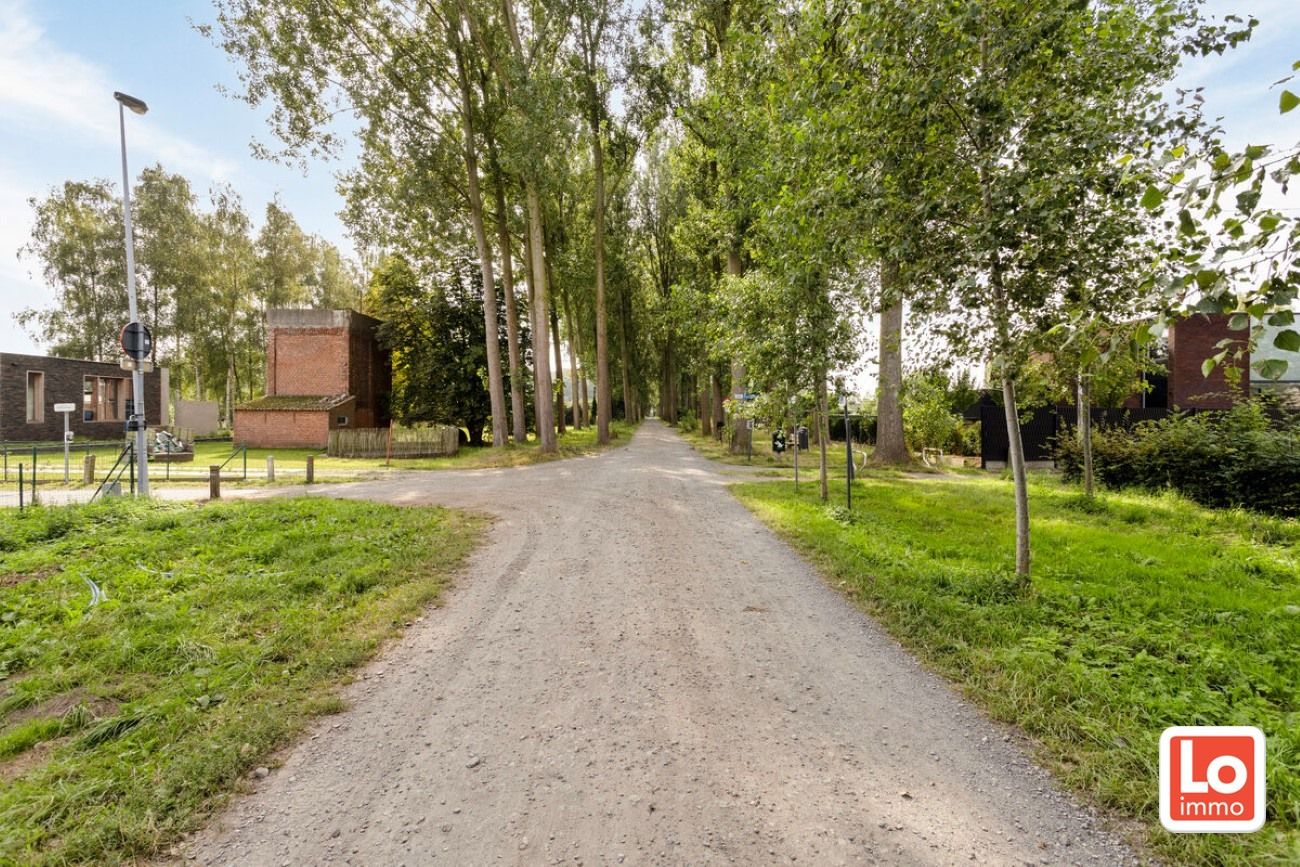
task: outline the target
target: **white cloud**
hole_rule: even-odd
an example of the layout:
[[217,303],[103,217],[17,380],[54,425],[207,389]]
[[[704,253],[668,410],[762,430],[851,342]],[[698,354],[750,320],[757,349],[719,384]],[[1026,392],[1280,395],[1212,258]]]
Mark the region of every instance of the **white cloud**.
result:
[[[117,147],[119,133],[116,113],[108,100],[115,89],[108,71],[51,42],[23,0],[0,0],[0,119],[15,128],[33,129],[48,134],[51,127],[90,138],[97,144]],[[227,180],[235,173],[237,165],[182,137],[169,132],[147,118],[132,119],[128,126],[128,144],[135,163],[160,161],[171,169],[217,181]]]

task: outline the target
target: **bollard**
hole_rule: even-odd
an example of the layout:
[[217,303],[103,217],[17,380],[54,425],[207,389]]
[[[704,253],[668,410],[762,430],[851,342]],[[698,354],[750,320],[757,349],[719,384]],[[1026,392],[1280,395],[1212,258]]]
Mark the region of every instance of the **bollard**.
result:
[[209,472],[209,483],[210,499],[215,500],[220,498],[221,467],[218,465],[210,465]]
[[308,455],[306,459],[306,483],[311,485],[314,481],[314,455]]
[[268,483],[273,483],[275,480],[275,473],[274,456],[269,454],[266,458],[266,478]]
[[94,483],[95,475],[95,457],[92,453],[84,456],[83,465],[83,485],[90,485]]

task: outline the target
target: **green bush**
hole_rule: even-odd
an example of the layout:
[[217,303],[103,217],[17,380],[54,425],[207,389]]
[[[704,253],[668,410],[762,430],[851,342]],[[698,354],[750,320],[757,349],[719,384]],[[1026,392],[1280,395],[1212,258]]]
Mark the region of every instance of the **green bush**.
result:
[[688,411],[679,415],[677,426],[681,430],[689,432],[695,431],[700,427],[694,412]]
[[[1132,428],[1098,427],[1093,434],[1094,469],[1097,480],[1112,488],[1133,486],[1154,490],[1170,488],[1204,505],[1216,507],[1242,507],[1278,515],[1300,516],[1300,417],[1271,418],[1261,401],[1248,401],[1228,411],[1172,415],[1164,419],[1142,423]],[[1082,472],[1082,453],[1073,433],[1057,439],[1057,460],[1067,480],[1078,480]]]
[[981,423],[977,421],[962,421],[955,427],[946,449],[952,454],[966,456],[979,456],[981,452]]

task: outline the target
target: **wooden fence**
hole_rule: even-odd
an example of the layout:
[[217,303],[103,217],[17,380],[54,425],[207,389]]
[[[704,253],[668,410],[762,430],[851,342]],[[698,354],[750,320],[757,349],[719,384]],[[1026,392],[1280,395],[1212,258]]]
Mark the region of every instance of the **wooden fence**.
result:
[[453,426],[439,425],[409,428],[395,425],[390,428],[363,428],[330,430],[326,454],[334,457],[355,458],[373,458],[380,457],[405,458],[446,456],[456,454],[459,446],[459,430]]

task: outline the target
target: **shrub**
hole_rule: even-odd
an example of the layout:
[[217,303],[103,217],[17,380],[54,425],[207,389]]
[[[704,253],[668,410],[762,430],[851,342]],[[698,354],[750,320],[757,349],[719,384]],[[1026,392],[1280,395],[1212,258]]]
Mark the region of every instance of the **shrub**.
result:
[[698,421],[694,413],[689,410],[680,414],[677,424],[677,427],[684,431],[694,431],[698,429],[699,425]]
[[951,454],[967,456],[979,456],[981,452],[981,423],[977,421],[961,421],[956,426],[948,442],[947,449]]
[[[1243,507],[1263,512],[1292,516],[1300,514],[1300,417],[1271,416],[1259,401],[1248,401],[1228,411],[1172,415],[1164,419],[1140,423],[1133,428],[1099,427],[1093,433],[1094,469],[1098,481],[1109,487],[1135,486],[1150,489],[1173,489],[1204,505],[1216,507]],[[1057,439],[1057,459],[1067,481],[1081,478],[1082,456],[1077,439],[1072,432]]]
[[903,419],[906,439],[912,448],[943,448],[947,446],[960,421],[959,417],[950,411],[948,395],[943,384],[931,378],[913,377],[907,382],[903,395]]

